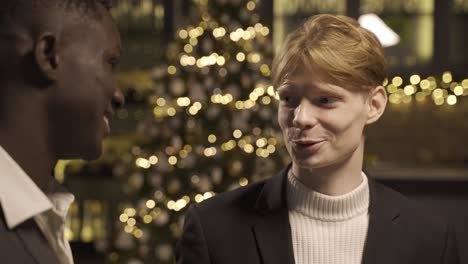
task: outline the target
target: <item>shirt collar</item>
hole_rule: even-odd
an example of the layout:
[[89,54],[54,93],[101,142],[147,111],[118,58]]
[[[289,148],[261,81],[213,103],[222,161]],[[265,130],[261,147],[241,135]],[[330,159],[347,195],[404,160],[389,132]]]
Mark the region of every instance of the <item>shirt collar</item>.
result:
[[344,194],[332,196],[321,193],[311,189],[300,182],[298,178],[293,173],[291,169],[288,174],[287,189],[287,197],[288,209],[299,213],[304,216],[323,221],[333,221],[331,222],[345,221],[364,214],[368,212],[369,204],[369,187],[367,178],[363,171],[361,174],[362,181],[356,188]]
[[18,164],[13,159],[0,145],[0,198],[1,208],[5,217],[6,223],[9,229],[13,229],[18,225],[31,218],[45,211],[52,209],[53,205],[49,199]]
[[[49,190],[47,190],[47,196],[50,200],[53,205],[52,209],[55,214],[59,216],[63,219],[66,217],[68,210],[70,206],[73,202],[75,198],[74,195],[65,190],[62,190],[53,192],[49,192]],[[58,182],[53,179],[54,180],[54,184],[59,185],[62,187]]]

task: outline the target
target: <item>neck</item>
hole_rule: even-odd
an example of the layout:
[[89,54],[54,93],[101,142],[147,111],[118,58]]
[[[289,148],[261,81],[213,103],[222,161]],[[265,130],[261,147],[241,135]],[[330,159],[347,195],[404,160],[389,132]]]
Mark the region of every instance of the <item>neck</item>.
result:
[[359,186],[362,181],[362,169],[364,150],[364,139],[359,146],[351,155],[351,156],[344,160],[335,164],[321,168],[312,168],[314,169],[299,167],[293,161],[292,170],[293,174],[297,177],[299,181],[310,189],[326,195],[335,196],[342,195],[350,192]]
[[19,100],[11,100],[7,107],[1,110],[9,109],[3,113],[0,125],[0,144],[16,162],[36,184],[41,190],[45,190],[49,181],[52,176],[52,172],[57,160],[52,154],[47,135],[47,128],[44,121],[45,119],[41,118],[42,113],[37,111],[38,107],[31,107],[32,103]]

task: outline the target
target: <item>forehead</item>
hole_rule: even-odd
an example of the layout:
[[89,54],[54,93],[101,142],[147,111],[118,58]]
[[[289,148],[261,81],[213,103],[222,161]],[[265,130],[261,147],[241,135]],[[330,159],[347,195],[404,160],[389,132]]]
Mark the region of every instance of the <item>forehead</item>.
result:
[[344,88],[327,80],[325,77],[312,73],[303,72],[299,74],[297,73],[294,74],[285,79],[283,83],[278,87],[278,91],[285,91],[301,93],[318,92],[340,93],[344,93],[349,92]]
[[343,81],[339,81],[320,66],[311,61],[305,61],[303,60],[290,69],[284,76],[278,88],[278,92],[283,91],[302,93],[330,93],[334,95],[351,96],[355,95],[362,96],[367,94],[372,89],[364,89],[361,87],[356,86],[351,83],[347,83],[343,84]]
[[119,52],[121,51],[121,41],[119,32],[115,23],[109,12],[102,7],[100,11],[101,15],[99,18],[85,17],[81,16],[77,17],[70,16],[66,24],[63,29],[65,32],[65,41],[76,43],[90,44],[85,46],[115,50]]

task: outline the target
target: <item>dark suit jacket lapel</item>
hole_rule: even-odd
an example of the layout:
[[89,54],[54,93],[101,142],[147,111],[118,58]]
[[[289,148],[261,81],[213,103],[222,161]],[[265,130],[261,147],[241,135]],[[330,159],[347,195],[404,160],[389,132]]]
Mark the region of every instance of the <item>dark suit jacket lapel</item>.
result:
[[15,231],[20,238],[22,242],[27,250],[39,264],[44,264],[59,263],[57,258],[49,244],[42,234],[34,221],[31,219],[15,228]]
[[398,218],[400,217],[400,212],[396,201],[392,200],[392,196],[385,195],[387,191],[380,184],[369,178],[370,197],[369,214],[369,226],[363,256],[362,264],[373,264],[377,263],[382,264],[389,263],[397,263],[392,260],[392,251],[387,247],[401,243],[397,239]]
[[256,202],[255,208],[261,215],[260,220],[253,226],[253,230],[260,255],[264,264],[294,264],[294,257],[292,243],[291,234],[286,197],[286,182],[289,166],[267,181],[264,186]]

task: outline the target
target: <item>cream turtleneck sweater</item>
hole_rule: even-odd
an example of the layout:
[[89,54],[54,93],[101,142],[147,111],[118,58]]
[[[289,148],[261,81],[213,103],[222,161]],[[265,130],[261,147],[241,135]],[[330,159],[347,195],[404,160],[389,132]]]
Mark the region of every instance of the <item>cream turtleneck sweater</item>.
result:
[[369,187],[366,175],[362,173],[363,181],[356,189],[346,194],[338,196],[330,196],[310,190],[295,178],[290,169],[288,175],[287,196],[294,254],[295,264],[356,264],[361,263],[369,220],[368,214],[369,200]]

